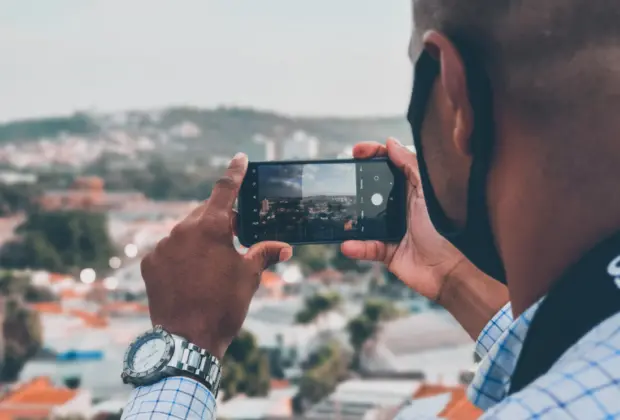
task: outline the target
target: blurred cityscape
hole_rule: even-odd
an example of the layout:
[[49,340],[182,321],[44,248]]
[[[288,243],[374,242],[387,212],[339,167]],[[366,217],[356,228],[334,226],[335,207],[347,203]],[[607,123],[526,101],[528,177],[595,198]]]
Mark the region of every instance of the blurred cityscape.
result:
[[[10,122],[0,126],[0,318],[2,322],[0,384],[0,419],[118,419],[131,390],[119,380],[123,354],[133,338],[150,327],[148,305],[140,270],[140,260],[172,227],[208,196],[214,182],[235,152],[244,151],[254,160],[333,158],[350,155],[352,145],[361,139],[383,140],[389,134],[410,143],[410,135],[404,118],[348,119],[309,118],[299,119],[245,109],[215,109],[174,108],[153,112],[131,112],[108,115],[82,113],[67,117]],[[260,288],[251,307],[241,335],[235,340],[224,362],[224,376],[217,419],[296,419],[388,420],[404,408],[415,418],[437,415],[447,418],[469,419],[481,414],[465,398],[465,385],[471,381],[474,361],[473,342],[450,315],[404,286],[380,265],[350,261],[333,246],[296,247],[294,259],[263,273]],[[267,202],[261,207],[267,224],[273,212],[288,211],[297,218],[298,202],[289,209],[277,209]],[[340,229],[353,229],[342,197]],[[328,209],[312,208],[308,218],[320,217]]]

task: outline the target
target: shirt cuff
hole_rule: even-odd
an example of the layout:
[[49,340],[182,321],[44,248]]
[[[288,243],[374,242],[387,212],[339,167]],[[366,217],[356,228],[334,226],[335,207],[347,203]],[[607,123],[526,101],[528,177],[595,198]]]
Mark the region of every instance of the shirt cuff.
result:
[[122,414],[122,419],[134,420],[151,419],[195,419],[216,420],[216,402],[212,394],[205,386],[194,380],[186,377],[169,377],[152,385],[135,388]]
[[508,329],[513,322],[513,318],[511,304],[507,303],[504,307],[501,308],[482,330],[476,341],[475,351],[480,358],[484,359],[493,346],[502,335],[504,331]]

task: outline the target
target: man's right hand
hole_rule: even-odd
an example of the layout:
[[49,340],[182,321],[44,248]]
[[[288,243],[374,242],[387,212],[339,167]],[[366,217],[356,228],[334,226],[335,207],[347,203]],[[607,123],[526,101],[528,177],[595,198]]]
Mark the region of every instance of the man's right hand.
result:
[[[508,300],[508,296],[506,287],[485,275],[473,266],[469,260],[435,230],[429,217],[420,181],[416,154],[393,139],[389,139],[385,145],[374,142],[359,143],[353,150],[353,156],[358,159],[367,159],[379,156],[386,156],[407,176],[408,211],[408,229],[400,244],[388,244],[377,241],[348,241],[342,244],[342,253],[350,258],[383,262],[391,272],[412,289],[429,299],[442,305],[451,312],[474,339],[486,323]],[[473,305],[479,308],[468,308]]]

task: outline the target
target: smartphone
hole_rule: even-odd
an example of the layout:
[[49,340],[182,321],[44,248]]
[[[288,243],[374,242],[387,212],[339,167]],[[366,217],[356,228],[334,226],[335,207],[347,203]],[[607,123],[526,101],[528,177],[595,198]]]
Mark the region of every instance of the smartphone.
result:
[[238,198],[237,234],[241,244],[247,247],[261,241],[281,241],[296,245],[338,243],[348,240],[377,240],[387,242],[399,242],[406,232],[406,211],[407,201],[405,176],[386,157],[367,160],[342,159],[331,160],[250,162]]

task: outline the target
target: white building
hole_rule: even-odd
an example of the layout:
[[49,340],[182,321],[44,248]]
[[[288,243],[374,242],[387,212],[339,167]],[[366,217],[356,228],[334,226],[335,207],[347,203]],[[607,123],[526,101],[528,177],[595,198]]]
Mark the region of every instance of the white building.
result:
[[454,319],[445,311],[433,310],[395,320],[384,324],[375,338],[368,342],[360,357],[363,368],[367,373],[380,372],[408,373],[417,372],[423,373],[427,380],[457,384],[462,373],[470,370],[473,364],[474,344],[470,337]]
[[346,420],[363,420],[369,418],[376,419],[376,416],[370,417],[370,415],[383,410],[404,405],[421,385],[420,381],[406,380],[377,380],[355,379],[340,383],[334,392],[326,398],[315,405],[305,414],[305,418],[311,420],[337,419]]
[[228,401],[218,403],[217,410],[217,418],[229,420],[258,420],[272,418],[289,418],[293,415],[292,404],[292,399],[297,393],[298,389],[295,387],[289,387],[291,388],[272,390],[267,397],[247,397],[243,395],[238,396]]
[[267,349],[280,349],[287,355],[295,354],[296,362],[303,361],[316,346],[318,341],[325,333],[343,331],[349,319],[345,313],[334,311],[324,314],[313,323],[305,325],[296,323],[296,316],[301,310],[304,304],[303,300],[298,298],[290,298],[283,300],[269,300],[255,299],[252,303],[243,328],[254,334],[260,347]]
[[302,131],[296,131],[295,133],[284,141],[282,147],[282,155],[281,159],[286,160],[292,160],[315,159],[318,157],[319,151],[319,146],[320,142],[319,139]]

